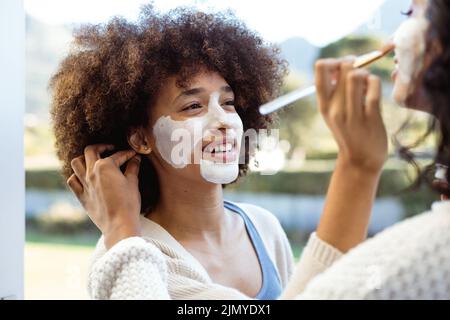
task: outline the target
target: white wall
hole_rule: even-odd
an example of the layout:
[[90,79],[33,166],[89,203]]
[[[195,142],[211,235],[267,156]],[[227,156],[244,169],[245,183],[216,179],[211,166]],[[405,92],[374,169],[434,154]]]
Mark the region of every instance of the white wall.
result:
[[23,299],[23,259],[24,237],[24,177],[23,154],[23,119],[25,104],[25,20],[22,0],[0,0],[0,7],[0,299],[5,297]]

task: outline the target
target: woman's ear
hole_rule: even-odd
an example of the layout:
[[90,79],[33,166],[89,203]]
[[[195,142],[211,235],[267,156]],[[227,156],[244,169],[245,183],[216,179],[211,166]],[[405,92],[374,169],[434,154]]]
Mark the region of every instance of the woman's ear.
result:
[[139,154],[149,154],[152,152],[152,148],[151,148],[149,139],[146,134],[146,131],[142,128],[133,128],[129,133],[127,139],[129,144],[132,148],[134,150]]
[[436,39],[434,39],[431,44],[431,53],[434,58],[435,58],[442,55],[443,51],[443,49],[442,45],[440,41]]
[[425,55],[424,64],[425,68],[427,68],[438,56],[442,55],[443,49],[442,45],[438,39],[434,39],[429,42],[429,43],[427,47],[427,51]]

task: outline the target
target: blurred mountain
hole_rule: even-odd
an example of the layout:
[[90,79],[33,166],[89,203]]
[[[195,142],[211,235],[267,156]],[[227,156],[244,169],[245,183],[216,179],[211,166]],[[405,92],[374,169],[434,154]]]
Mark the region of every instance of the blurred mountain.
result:
[[318,55],[320,48],[315,46],[303,38],[299,37],[294,37],[296,38],[291,38],[283,42],[279,45],[281,49],[283,58],[289,62],[289,66],[292,72],[299,74],[303,76],[308,80],[312,79],[313,75],[313,64]]
[[[380,37],[386,39],[390,37],[406,17],[401,14],[401,12],[407,12],[411,5],[411,0],[388,0],[384,2],[373,16],[373,19],[355,29],[352,35],[363,35]],[[300,74],[305,77],[308,82],[312,81],[313,77],[313,64],[319,53],[321,48],[316,47],[303,38],[295,37],[282,42],[280,45],[283,57],[289,62],[290,67],[293,72]]]

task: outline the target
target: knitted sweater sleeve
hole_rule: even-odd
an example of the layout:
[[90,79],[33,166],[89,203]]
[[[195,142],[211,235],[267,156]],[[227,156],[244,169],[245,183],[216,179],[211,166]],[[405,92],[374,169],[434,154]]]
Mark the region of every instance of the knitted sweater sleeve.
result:
[[322,240],[314,232],[311,235],[308,242],[303,251],[299,261],[296,266],[288,284],[281,297],[283,299],[292,299],[303,291],[308,283],[315,277],[326,270],[343,255],[339,250]]
[[[132,237],[120,241],[94,262],[90,269],[88,284],[88,290],[92,299],[169,299],[167,269],[166,261],[161,251],[151,243],[140,237]],[[318,238],[315,234],[312,234],[299,263],[282,297],[286,299],[294,297],[301,292],[309,281],[331,265],[341,255],[338,251]],[[180,275],[182,286],[178,284],[179,291],[185,290],[192,291],[190,297],[214,299],[249,299],[236,290],[218,285],[193,283],[191,278]],[[189,288],[196,288],[195,292]]]
[[131,237],[120,241],[109,250],[98,260],[92,266],[89,274],[88,289],[91,298],[96,299],[169,299],[167,287],[167,273],[165,261],[161,252],[152,244],[139,237]]
[[301,294],[295,298],[300,299],[423,299],[450,299],[450,256],[449,252],[450,244],[450,202],[444,205],[434,205],[435,212],[422,214],[393,225],[357,247],[351,250],[330,268],[311,280]]

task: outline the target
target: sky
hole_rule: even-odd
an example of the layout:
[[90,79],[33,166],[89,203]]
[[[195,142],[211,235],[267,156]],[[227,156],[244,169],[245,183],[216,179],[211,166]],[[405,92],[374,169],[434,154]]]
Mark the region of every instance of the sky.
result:
[[[292,37],[302,37],[317,46],[323,46],[340,38],[350,33],[359,26],[365,23],[370,27],[376,27],[377,17],[377,9],[386,1],[396,1],[393,0],[270,0],[162,0],[153,1],[156,8],[165,11],[178,6],[195,6],[201,9],[214,12],[219,10],[230,9],[252,29],[256,31],[265,39],[272,42],[281,42]],[[88,22],[93,23],[107,22],[112,16],[119,15],[131,20],[136,19],[141,5],[150,2],[149,0],[24,0],[25,11],[31,16],[49,24],[67,24]]]

